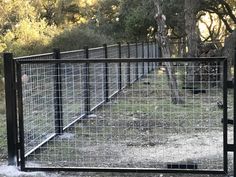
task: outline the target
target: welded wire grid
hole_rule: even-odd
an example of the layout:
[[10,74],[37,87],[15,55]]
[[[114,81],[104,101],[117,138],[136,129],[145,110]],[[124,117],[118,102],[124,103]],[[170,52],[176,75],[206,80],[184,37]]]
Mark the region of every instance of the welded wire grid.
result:
[[[22,65],[22,81],[24,113],[25,137],[25,150],[26,154],[30,153],[38,147],[42,143],[48,140],[55,132],[55,110],[54,112],[56,101],[55,95],[56,79],[57,75],[55,75],[56,70],[60,70],[60,77],[61,83],[57,83],[60,85],[62,97],[61,100],[63,109],[61,113],[63,118],[62,124],[62,128],[66,128],[85,114],[86,110],[85,99],[83,98],[85,94],[83,90],[85,87],[85,64],[60,64],[56,69],[56,65],[32,65]],[[105,79],[104,75],[105,69],[105,63],[91,64],[89,66],[89,82],[88,87],[90,96],[88,109],[92,109],[96,107],[105,100]],[[118,79],[119,75],[118,70],[118,63],[108,64],[108,96],[110,97],[118,91]],[[61,52],[60,57],[62,59],[82,59],[86,58],[85,49],[66,52]],[[88,53],[88,57],[93,59],[100,58],[105,58],[105,52],[104,47],[89,49]],[[118,45],[107,46],[107,54],[108,58],[119,58],[119,50]],[[30,60],[39,59],[53,59],[54,57],[52,53],[43,55],[26,57]],[[127,86],[127,68],[121,71],[123,87]],[[128,49],[127,45],[123,45],[121,51],[121,57],[126,58],[128,55]],[[133,56],[136,51],[133,49],[130,52]],[[133,70],[131,65],[130,70],[135,71]],[[131,77],[134,74],[130,74]]]
[[[55,73],[52,72],[55,71],[54,67],[51,65],[43,66],[45,65],[22,65],[21,68],[22,92],[24,108],[23,112],[24,120],[24,126],[25,154],[29,153],[36,147],[41,143],[51,136],[54,132],[54,124],[53,120],[54,110],[52,106],[54,97],[53,92],[53,88],[51,76]],[[47,60],[53,59],[53,53],[46,54],[24,57],[24,58],[29,60],[40,59],[49,59]],[[50,78],[45,76],[50,75]],[[19,57],[15,59],[20,59]]]
[[[133,63],[135,62],[131,63],[130,64],[130,69],[131,67],[130,72],[131,72],[130,77],[130,82],[132,83],[136,81],[137,80],[137,76],[136,72],[137,74],[136,68],[137,70],[137,63]],[[137,51],[136,44],[130,44],[130,58],[137,58]]]
[[[168,164],[197,164],[198,169],[219,170],[223,169],[223,146],[223,137],[221,120],[223,113],[223,109],[216,103],[222,100],[222,76],[223,67],[217,62],[205,62],[203,63],[197,62],[193,65],[188,65],[188,63],[178,63],[172,67],[173,72],[177,79],[178,89],[183,102],[180,104],[173,104],[171,97],[172,91],[169,86],[170,81],[167,78],[164,66],[160,68],[156,68],[134,83],[120,91],[116,96],[96,109],[92,111],[85,117],[61,135],[53,139],[26,158],[26,167],[104,167],[139,168],[149,168],[166,169]],[[96,94],[90,94],[91,100],[99,100],[103,94],[103,90],[96,89]],[[40,128],[46,126],[33,121],[29,129],[35,126],[35,122]],[[74,84],[83,85],[85,80],[74,80]],[[90,79],[90,85],[97,85],[98,80]],[[122,71],[126,69],[127,63],[121,63]],[[51,119],[49,110],[47,118],[51,126]],[[51,103],[49,98],[47,106],[43,109],[47,110]],[[48,99],[52,93],[47,89],[48,94],[45,99]],[[188,80],[190,74],[194,78],[192,81]],[[109,64],[108,69],[111,70],[114,66]],[[38,105],[38,102],[32,102],[32,106]],[[39,77],[36,82],[40,87]],[[85,87],[83,87],[81,92],[86,92]],[[84,71],[80,77],[84,79]],[[82,100],[87,99],[81,95]],[[27,66],[28,69],[34,66]],[[51,83],[50,78],[47,83]],[[69,68],[72,65],[67,64]],[[70,82],[66,80],[62,82]]]
[[[138,62],[138,75],[140,79],[144,74],[144,62]],[[138,43],[137,46],[138,44],[138,53],[137,58],[144,58],[144,51],[143,53],[144,48],[142,43]]]
[[[144,54],[144,58],[149,58],[149,48],[147,43],[144,43],[144,52],[143,50]],[[150,67],[149,62],[144,62],[144,73],[145,75],[148,74],[149,70],[149,65]]]
[[64,59],[69,59],[67,58],[72,59],[80,59],[85,58],[84,53],[85,55],[85,52],[82,48],[81,50],[77,50],[71,51],[61,52],[61,58]]
[[54,65],[36,65],[26,64],[22,66],[21,74],[22,76],[22,88],[24,111],[23,109],[24,123],[25,149],[25,152],[28,153],[38,145],[51,136],[55,133],[54,118],[54,83],[55,69]]
[[85,84],[81,84],[84,79],[83,76],[82,78],[84,72],[85,64],[61,64],[60,71],[61,69],[61,76],[62,82],[60,83],[62,88],[61,90],[62,94],[62,100],[63,108],[62,112],[63,120],[63,128],[68,127],[71,123],[75,121],[79,118],[85,113],[84,102],[83,98],[84,94],[82,90]]
[[[119,70],[118,72],[119,67],[119,63],[108,63],[107,66],[108,64],[107,70],[108,68],[108,91],[109,97],[113,95],[119,91],[119,87],[118,83],[119,77]],[[117,58],[119,58],[119,50],[118,45],[112,45],[107,47],[107,55],[108,59]]]
[[[93,63],[89,64],[89,81],[90,97],[91,107],[93,108],[104,101],[104,76],[105,64],[103,63]],[[105,51],[103,47],[100,48],[92,49],[89,50],[89,58],[97,59],[100,58],[105,58]]]

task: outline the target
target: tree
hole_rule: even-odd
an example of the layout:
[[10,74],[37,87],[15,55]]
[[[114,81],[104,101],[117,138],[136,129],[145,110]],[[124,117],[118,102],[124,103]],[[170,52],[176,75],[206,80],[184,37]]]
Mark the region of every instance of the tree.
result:
[[146,40],[149,33],[148,29],[151,27],[155,27],[155,21],[152,17],[154,16],[155,12],[153,8],[153,0],[135,0],[131,1],[125,0],[104,0],[99,2],[98,9],[95,15],[94,21],[95,21],[99,31],[106,34],[110,35],[114,37],[118,40]]
[[[185,0],[185,30],[187,43],[188,49],[188,57],[198,57],[199,55],[198,47],[200,42],[200,37],[197,28],[197,16],[199,8],[199,0]],[[191,62],[192,63],[188,63],[187,72],[187,77],[185,82],[186,82],[187,87],[191,88],[195,88],[196,87],[195,84],[196,79],[195,78],[196,74],[195,67],[195,63]]]
[[[166,21],[166,18],[162,11],[161,0],[156,0],[155,3],[157,9],[157,13],[156,18],[158,28],[157,32],[157,36],[158,42],[162,49],[162,55],[165,57],[171,58],[169,57],[171,56],[170,51],[169,40],[167,36],[165,21]],[[180,94],[178,88],[177,81],[175,73],[175,70],[172,63],[168,62],[165,62],[166,70],[166,72],[168,80],[169,87],[171,91],[171,99],[173,104],[182,104],[185,102],[181,99]]]
[[234,15],[235,5],[236,7],[236,2],[233,0],[200,0],[200,10],[205,11],[210,13],[214,13],[217,14],[220,19],[224,24],[226,28],[227,31],[231,33],[233,32],[233,28],[232,27],[236,25],[236,16]]
[[18,56],[21,55],[26,55],[38,52],[43,52],[46,48],[45,46],[49,44],[51,39],[60,32],[54,25],[48,26],[45,20],[40,18],[37,14],[35,8],[31,5],[31,1],[27,0],[28,1],[22,0],[17,0],[13,1],[2,1],[0,6],[2,11],[0,15],[0,24],[1,28],[0,33],[0,52],[8,51],[13,53]]

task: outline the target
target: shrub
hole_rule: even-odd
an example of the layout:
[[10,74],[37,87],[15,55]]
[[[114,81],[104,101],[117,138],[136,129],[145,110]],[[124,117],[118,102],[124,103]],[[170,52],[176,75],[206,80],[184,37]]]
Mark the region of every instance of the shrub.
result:
[[53,39],[50,47],[53,48],[59,48],[63,51],[70,50],[81,49],[85,46],[94,47],[100,46],[105,43],[109,43],[108,44],[112,43],[112,39],[104,35],[98,33],[91,29],[83,27],[78,26],[73,28],[72,29],[66,30],[64,32],[57,36]]

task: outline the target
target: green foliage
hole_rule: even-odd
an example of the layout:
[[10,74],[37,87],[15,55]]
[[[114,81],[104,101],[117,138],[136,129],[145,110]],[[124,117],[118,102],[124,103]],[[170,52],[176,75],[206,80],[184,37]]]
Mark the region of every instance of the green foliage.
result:
[[125,31],[127,35],[128,36],[133,40],[138,40],[147,38],[148,32],[148,30],[151,26],[155,26],[155,23],[154,18],[150,18],[150,14],[142,7],[141,6],[135,9],[133,9],[128,13],[130,14],[125,17]]
[[95,11],[94,15],[90,20],[88,25],[101,33],[111,36],[113,38],[118,40],[123,38],[124,34],[124,28],[122,25],[120,17],[120,0],[100,0],[97,6],[97,10]]
[[47,26],[46,22],[43,20],[37,21],[34,19],[30,19],[26,18],[18,23],[18,25],[11,30],[7,30],[9,31],[3,36],[3,41],[5,45],[6,45],[9,52],[13,52],[15,56],[30,55],[28,54],[39,53],[43,52],[46,50],[46,46],[51,42],[52,37],[59,33],[55,26]]
[[177,38],[179,38],[185,36],[185,20],[184,14],[185,16],[184,4],[184,0],[164,0],[162,6],[163,4],[163,13],[165,14],[166,18],[166,24],[169,29],[171,29],[172,33],[172,37]]
[[154,5],[152,0],[135,0],[131,1],[125,0],[105,0],[100,2],[95,17],[95,21],[98,30],[105,34],[110,35],[117,40],[125,40],[127,41],[137,39],[137,40],[146,39],[149,32],[148,28],[156,26],[154,17],[155,15],[155,10]]
[[65,51],[66,50],[81,49],[85,46],[94,47],[100,46],[105,43],[109,43],[108,44],[112,42],[112,40],[105,36],[101,34],[97,33],[93,30],[84,27],[78,26],[77,26],[69,30],[67,30],[62,33],[54,38],[53,39],[51,45],[50,43],[50,48],[60,48],[60,49]]

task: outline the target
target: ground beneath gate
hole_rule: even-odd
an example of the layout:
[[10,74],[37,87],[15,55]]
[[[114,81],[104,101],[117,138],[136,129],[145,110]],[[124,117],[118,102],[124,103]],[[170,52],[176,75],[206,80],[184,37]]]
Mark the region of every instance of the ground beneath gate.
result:
[[75,173],[61,172],[48,173],[40,172],[21,172],[16,168],[14,167],[0,166],[0,177],[79,177],[77,176],[86,177],[226,177],[223,175],[202,175],[182,174],[160,174],[148,173],[150,174],[144,173],[140,174],[134,173],[83,173],[79,172]]

